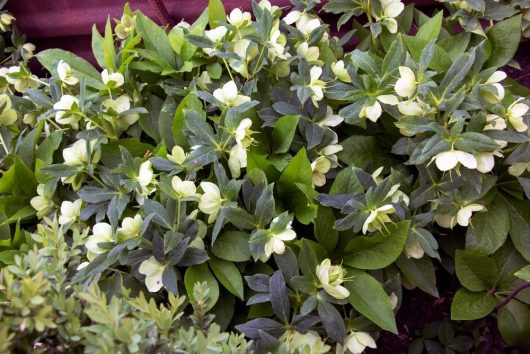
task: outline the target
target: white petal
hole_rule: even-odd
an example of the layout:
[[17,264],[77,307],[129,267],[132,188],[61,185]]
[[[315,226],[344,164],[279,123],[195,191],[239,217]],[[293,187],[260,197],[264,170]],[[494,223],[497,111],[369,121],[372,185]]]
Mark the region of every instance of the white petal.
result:
[[472,169],[476,169],[477,167],[477,161],[475,157],[471,154],[466,152],[460,151],[456,151],[458,160],[461,164],[467,168]]
[[447,171],[452,169],[456,166],[458,162],[458,158],[454,151],[448,151],[440,153],[435,157],[435,161],[437,168],[441,171]]
[[377,100],[385,104],[392,105],[397,105],[399,102],[398,98],[396,96],[392,95],[379,95],[381,96],[377,96]]

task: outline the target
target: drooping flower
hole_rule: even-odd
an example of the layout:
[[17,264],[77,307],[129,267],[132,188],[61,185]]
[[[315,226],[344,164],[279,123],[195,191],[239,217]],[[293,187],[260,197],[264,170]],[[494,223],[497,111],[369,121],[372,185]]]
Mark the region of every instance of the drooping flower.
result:
[[373,349],[377,348],[376,343],[369,333],[365,332],[359,332],[351,331],[346,337],[344,343],[344,347],[348,349],[352,354],[362,354],[367,347]]
[[117,127],[121,130],[126,130],[139,119],[139,114],[135,112],[123,115],[122,114],[130,109],[131,103],[130,97],[126,95],[122,95],[114,99],[109,98],[104,100],[102,103],[102,105],[105,109],[106,114],[102,115],[111,122],[112,122],[114,115],[119,114],[116,118]]
[[424,255],[425,253],[418,240],[414,240],[411,244],[407,243],[405,249],[405,253],[407,257],[408,258],[421,259]]
[[87,143],[85,139],[80,139],[70,146],[70,147],[63,149],[63,153],[62,151],[64,161],[63,163],[70,166],[79,165],[88,162],[88,158]]
[[324,91],[326,85],[324,81],[320,80],[322,73],[322,68],[317,66],[313,66],[310,70],[310,80],[309,87],[312,92],[311,99],[314,105],[318,108],[318,101],[322,100],[324,96]]
[[26,60],[27,60],[31,59],[34,55],[35,49],[36,51],[36,46],[33,44],[28,42],[28,43],[23,44],[21,48],[22,54]]
[[108,250],[100,247],[99,244],[102,243],[106,243],[115,242],[114,236],[113,234],[111,225],[107,223],[102,222],[94,225],[91,236],[89,236],[85,246],[88,250],[87,254],[87,258],[91,261],[99,255],[104,253],[108,251]]
[[348,73],[347,69],[343,60],[338,61],[331,64],[332,72],[334,73],[335,77],[341,81],[349,83],[351,82],[351,79]]
[[319,281],[319,287],[323,288],[329,295],[337,299],[344,299],[348,297],[350,293],[346,288],[341,285],[345,279],[345,273],[344,269],[340,266],[336,265],[331,265],[331,259],[325,259],[321,264],[316,266],[316,274]]
[[396,96],[392,95],[379,95],[373,100],[371,104],[363,106],[359,114],[360,118],[367,118],[373,122],[376,122],[382,114],[382,108],[380,102],[384,104],[393,105],[397,105],[399,102]]
[[38,195],[32,198],[30,201],[31,206],[37,211],[37,218],[41,218],[48,214],[52,209],[53,211],[54,204],[49,195],[45,195],[45,184],[39,184],[36,190]]
[[101,73],[101,77],[103,82],[107,88],[117,88],[123,85],[124,83],[124,76],[120,73],[119,72],[113,73],[109,73],[108,69],[104,69]]
[[456,167],[459,163],[469,169],[477,169],[477,162],[476,158],[472,154],[465,152],[457,150],[450,150],[438,154],[433,158],[438,169],[443,172],[448,171]]
[[324,185],[326,183],[326,179],[325,175],[331,168],[331,163],[325,156],[320,156],[311,163],[312,173],[312,180],[314,185],[319,187]]
[[17,121],[18,117],[17,112],[13,109],[12,108],[11,100],[8,95],[4,94],[0,94],[0,109],[2,109],[1,113],[0,114],[0,126],[6,126],[14,124]]
[[196,187],[193,181],[184,181],[177,176],[174,176],[171,181],[172,187],[173,189],[179,197],[180,198],[184,198],[197,196],[196,189]]
[[527,113],[529,109],[528,105],[522,103],[518,103],[524,98],[520,98],[511,104],[508,108],[506,113],[506,117],[516,131],[520,132],[524,132],[528,130],[528,126],[524,121],[523,116]]
[[138,175],[136,179],[139,185],[139,189],[137,189],[137,202],[142,206],[144,198],[152,193],[157,189],[155,187],[156,183],[156,179],[152,168],[152,164],[149,160],[144,162],[140,166]]
[[63,201],[61,205],[60,210],[61,215],[59,217],[58,221],[60,225],[64,225],[68,223],[77,221],[78,217],[79,217],[82,204],[82,199],[78,199],[73,202],[67,201]]
[[503,81],[507,76],[506,72],[500,71],[495,71],[487,80],[485,84],[487,85],[491,85],[496,92],[496,93],[489,91],[484,91],[483,95],[485,100],[490,103],[493,104],[499,103],[504,98],[505,92],[504,88],[499,82]]
[[140,214],[135,214],[134,218],[130,217],[125,217],[122,221],[121,227],[117,229],[118,236],[120,241],[124,241],[136,237],[138,237],[140,233],[143,220]]
[[70,124],[74,129],[78,129],[78,123],[81,117],[78,113],[79,107],[79,100],[75,97],[71,95],[63,95],[58,102],[55,103],[53,107],[56,111],[55,116],[55,121],[59,124]]
[[251,22],[251,14],[248,12],[243,12],[238,8],[234,8],[227,17],[227,21],[233,26],[237,28],[243,27],[249,25]]
[[57,73],[59,77],[59,78],[64,84],[69,85],[76,85],[79,81],[79,79],[74,76],[72,72],[72,70],[69,64],[62,60],[60,60],[57,65]]
[[[264,247],[264,255],[259,259],[263,262],[266,262],[270,258],[273,253],[278,254],[283,254],[285,251],[285,241],[290,241],[296,239],[296,232],[292,228],[291,223],[293,222],[288,222],[283,230],[279,231],[269,231],[268,236],[269,238],[267,242]],[[272,220],[271,229],[274,229],[274,224],[278,222],[279,218],[280,217],[276,217]]]
[[241,168],[247,167],[247,154],[246,150],[242,145],[236,144],[230,149],[228,164],[231,174],[233,178],[238,178],[241,173]]
[[201,211],[209,216],[208,223],[212,223],[216,218],[222,206],[224,200],[221,196],[219,188],[214,183],[208,182],[201,182],[200,185],[204,193],[201,195],[198,206],[200,211]]
[[222,44],[224,38],[228,30],[225,26],[219,26],[213,29],[204,31],[204,35],[213,43],[214,47],[210,48],[203,48],[203,50],[207,55],[211,56],[212,54],[216,49],[218,47]]
[[404,10],[404,4],[399,0],[381,0],[382,13],[376,13],[372,8],[372,13],[376,20],[386,27],[390,33],[396,33],[398,28],[398,24],[395,18]]
[[213,94],[216,99],[224,105],[228,107],[236,107],[246,102],[250,102],[250,97],[238,94],[238,90],[236,85],[234,81],[229,81],[220,88],[216,89]]
[[417,84],[415,75],[413,71],[409,68],[405,66],[399,66],[400,77],[397,81],[394,88],[397,94],[402,97],[409,97],[413,96],[416,91]]
[[147,288],[149,292],[158,292],[163,286],[162,278],[166,266],[158,262],[154,257],[150,257],[150,258],[142,262],[139,268],[139,273],[145,275],[145,283]]
[[471,217],[473,212],[484,210],[484,206],[479,204],[468,204],[460,208],[454,216],[449,214],[438,214],[434,216],[434,221],[439,225],[443,227],[452,229],[457,223],[461,226],[467,227],[469,225],[469,221]]
[[475,158],[477,162],[477,166],[476,168],[479,172],[483,173],[487,173],[491,171],[494,167],[495,163],[494,158],[494,153],[484,152],[482,152],[475,155]]
[[309,47],[308,42],[302,42],[297,48],[297,55],[304,57],[308,63],[314,63],[318,61],[320,55],[320,51],[318,46],[313,46]]
[[251,144],[253,140],[251,136],[254,132],[250,129],[252,125],[252,120],[248,118],[245,118],[240,122],[234,133],[236,141],[236,143],[240,146],[244,148],[248,148]]
[[362,230],[363,234],[380,230],[383,228],[385,223],[391,222],[389,215],[395,213],[395,207],[391,204],[387,204],[380,207],[375,208],[370,210],[370,212],[363,225]]
[[5,12],[7,13],[2,13],[0,16],[0,30],[1,32],[5,32],[9,30],[9,27],[15,19],[15,18],[11,13]]

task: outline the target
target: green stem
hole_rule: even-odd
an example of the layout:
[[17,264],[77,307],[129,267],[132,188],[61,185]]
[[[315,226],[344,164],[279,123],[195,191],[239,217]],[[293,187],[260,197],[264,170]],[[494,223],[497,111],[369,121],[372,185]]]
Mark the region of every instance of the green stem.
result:
[[258,57],[258,59],[253,71],[252,75],[252,79],[254,77],[256,73],[258,68],[259,68],[263,55],[265,47],[266,46],[262,46],[262,48]]
[[227,70],[232,81],[234,81],[233,74],[232,76],[231,70],[225,58],[223,58],[223,62]]
[[0,143],[2,146],[6,154],[6,156],[9,155],[9,150],[8,152],[7,146],[5,142],[1,133],[0,131]]
[[180,225],[181,204],[181,203],[180,199],[178,199],[177,216],[176,232],[178,232]]

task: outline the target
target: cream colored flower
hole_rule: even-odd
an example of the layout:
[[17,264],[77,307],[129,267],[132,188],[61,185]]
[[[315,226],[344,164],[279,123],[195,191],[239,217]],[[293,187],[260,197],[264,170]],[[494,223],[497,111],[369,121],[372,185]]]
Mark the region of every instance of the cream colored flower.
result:
[[154,257],[150,257],[150,258],[142,262],[139,268],[139,273],[146,276],[145,281],[146,286],[149,292],[158,292],[163,286],[162,278],[166,266],[158,262]]
[[486,117],[487,124],[485,125],[484,130],[503,130],[507,128],[507,125],[505,119],[497,115],[493,114],[487,114]]
[[18,117],[17,112],[14,110],[12,108],[11,100],[7,94],[0,94],[0,109],[3,109],[2,110],[0,114],[0,126],[6,126],[14,124],[17,121]]
[[311,46],[310,48],[307,42],[302,42],[297,48],[297,55],[304,57],[308,63],[313,63],[318,61],[320,54],[320,52],[319,47],[315,46]]
[[319,287],[323,288],[329,295],[337,299],[344,299],[348,297],[350,293],[346,288],[341,285],[345,279],[345,273],[344,269],[340,266],[336,265],[331,265],[331,259],[325,259],[321,264],[316,266],[316,274],[319,281]]
[[380,102],[384,104],[393,105],[398,105],[399,102],[396,96],[392,95],[379,95],[374,102],[370,105],[363,106],[359,114],[360,118],[367,118],[373,122],[376,122],[382,114],[382,108]]
[[395,213],[395,207],[391,204],[387,204],[380,207],[370,210],[370,214],[366,219],[363,225],[362,230],[363,234],[366,234],[368,232],[372,232],[381,230],[384,226],[385,222],[386,223],[392,222],[388,215]]
[[69,64],[68,64],[62,60],[60,60],[57,65],[57,73],[59,77],[59,78],[64,84],[69,85],[75,85],[80,81],[74,76],[73,75],[72,70]]
[[394,88],[397,94],[402,97],[409,97],[413,96],[416,91],[417,85],[415,75],[413,71],[409,68],[405,66],[399,66],[400,77],[396,83]]
[[507,110],[506,117],[516,131],[520,132],[524,132],[528,130],[528,126],[524,121],[523,116],[527,113],[529,109],[528,105],[522,103],[518,103],[524,98],[520,98],[510,105]]
[[53,201],[48,197],[50,196],[45,195],[44,190],[45,184],[39,184],[36,190],[38,195],[32,198],[30,201],[31,206],[37,211],[37,216],[39,219],[45,216],[53,209],[54,205]]
[[71,125],[74,129],[78,129],[78,123],[81,118],[81,116],[77,113],[79,109],[79,101],[76,97],[69,95],[63,95],[58,102],[55,103],[53,107],[56,111],[55,115],[55,119],[58,124],[67,124]]
[[311,99],[314,105],[318,108],[318,101],[322,100],[324,96],[324,91],[326,85],[324,81],[320,80],[320,76],[322,75],[322,68],[317,66],[313,66],[310,70],[310,79],[309,88],[311,89],[312,93]]
[[359,332],[351,331],[345,339],[344,343],[344,347],[348,349],[352,354],[362,354],[367,347],[373,349],[377,348],[376,343],[369,333],[365,332]]
[[15,19],[15,17],[10,13],[7,12],[0,15],[0,30],[1,32],[5,32],[9,30],[9,27]]
[[424,251],[419,242],[419,241],[416,240],[410,244],[407,244],[405,248],[405,253],[407,257],[408,258],[421,259],[424,255]]
[[111,225],[107,223],[98,223],[94,225],[91,236],[89,236],[85,246],[88,250],[87,254],[87,258],[91,261],[99,255],[104,253],[108,251],[107,249],[104,249],[99,246],[99,243],[104,243],[115,242],[114,236],[113,234]]
[[[284,230],[280,232],[275,233],[271,232],[268,234],[269,238],[268,242],[264,245],[264,255],[259,259],[263,262],[265,262],[270,258],[273,253],[278,254],[283,254],[285,251],[285,241],[290,241],[296,239],[296,234],[294,230],[292,230],[291,222],[289,222]],[[277,221],[277,217],[271,222]]]
[[465,152],[457,150],[450,150],[438,154],[433,158],[438,169],[443,172],[450,170],[456,167],[459,163],[467,168],[472,169],[477,169],[477,159],[472,154]]
[[222,206],[224,200],[221,196],[219,188],[214,183],[208,182],[201,182],[200,185],[204,193],[201,195],[198,206],[200,211],[208,215],[209,214],[208,223],[212,223],[216,218]]
[[137,200],[139,204],[143,204],[143,201],[145,197],[153,193],[156,189],[155,184],[156,186],[156,179],[152,168],[152,164],[149,160],[142,163],[139,168],[139,172],[136,180],[139,184],[139,188],[137,191]]
[[236,107],[242,104],[250,101],[250,97],[238,94],[238,90],[236,85],[234,81],[229,81],[220,88],[216,89],[213,94],[216,99],[224,105],[228,107]]
[[227,17],[227,21],[233,26],[237,28],[243,27],[249,25],[251,22],[251,14],[248,12],[243,12],[238,8],[234,8]]
[[491,104],[495,104],[500,102],[504,98],[505,92],[504,88],[499,82],[503,81],[507,76],[506,72],[500,71],[495,71],[487,80],[485,84],[492,85],[496,92],[496,94],[488,91],[484,91],[484,99]]
[[121,18],[119,23],[117,24],[115,28],[115,32],[118,38],[123,40],[123,39],[127,38],[129,34],[134,32],[135,26],[135,16],[130,17],[132,16],[125,14],[123,14]]
[[40,86],[37,76],[29,73],[27,69],[23,69],[22,66],[12,66],[2,73],[2,74],[6,79],[8,83],[12,84],[17,92],[22,92],[29,88],[36,88]]
[[421,116],[425,114],[425,110],[422,104],[416,101],[408,100],[410,101],[405,101],[399,102],[398,107],[399,112],[404,115],[407,116]]
[[136,237],[138,237],[140,233],[143,220],[140,214],[135,214],[134,218],[130,217],[125,217],[122,221],[121,227],[117,231],[120,241],[124,241]]
[[241,174],[241,169],[247,167],[247,153],[245,148],[240,145],[236,144],[231,148],[229,156],[228,164],[231,174],[233,178],[239,178]]
[[281,59],[287,59],[290,55],[289,53],[285,53],[285,46],[287,42],[286,36],[282,34],[279,28],[279,22],[276,22],[273,26],[270,33],[268,42],[270,46],[268,53],[269,60],[273,61],[277,57]]
[[469,225],[469,221],[471,217],[473,212],[484,210],[484,206],[479,204],[469,204],[460,208],[455,216],[447,214],[439,214],[434,216],[434,221],[439,225],[443,227],[452,229],[457,223],[461,226],[466,227]]
[[171,154],[166,154],[167,159],[176,164],[181,165],[183,164],[187,157],[187,155],[184,150],[180,146],[176,145],[172,148]]
[[331,64],[332,72],[334,73],[335,77],[341,81],[350,83],[351,79],[348,73],[347,69],[343,60],[338,61]]
[[396,33],[398,28],[398,24],[395,18],[404,10],[404,4],[399,0],[381,0],[382,13],[376,14],[372,9],[372,13],[378,22],[381,22],[382,25],[386,27],[390,33]]
[[63,149],[62,155],[63,153],[64,164],[71,166],[83,164],[88,162],[88,158],[87,145],[86,140],[80,139],[70,146],[70,147]]
[[306,38],[310,35],[312,31],[322,25],[319,19],[312,16],[304,12],[302,12],[295,10],[288,13],[283,19],[286,24],[291,24],[295,23],[297,28]]
[[215,51],[217,47],[221,45],[225,36],[228,31],[228,29],[224,26],[219,26],[213,29],[204,31],[204,35],[213,43],[214,47],[212,48],[203,48],[203,51],[210,56],[211,56],[214,51]]
[[206,91],[208,90],[208,86],[207,85],[212,83],[211,79],[207,71],[206,70],[201,73],[201,75],[197,78],[196,82],[198,87],[202,90]]
[[123,85],[124,83],[124,77],[121,73],[117,72],[115,73],[111,73],[106,69],[104,69],[101,73],[101,77],[103,82],[107,88],[117,88]]
[[[128,129],[130,125],[134,124],[139,118],[139,114],[136,112],[124,115],[120,114],[127,111],[130,109],[131,103],[130,97],[126,95],[122,95],[114,99],[109,98],[104,100],[102,104],[108,114],[111,110],[119,115],[116,121],[117,126],[120,130],[124,130]],[[112,122],[114,118],[106,114],[102,116],[104,116],[108,121]]]
[[63,201],[60,208],[60,215],[58,221],[60,225],[64,225],[68,223],[77,221],[78,217],[79,217],[82,204],[82,199],[78,199],[73,202],[67,201]]
[[483,173],[487,173],[491,172],[494,167],[495,163],[494,157],[494,153],[484,152],[482,152],[475,155],[475,158],[477,162],[477,166],[476,168],[479,172]]
[[344,117],[341,116],[333,113],[333,109],[329,106],[327,106],[326,112],[326,116],[321,120],[314,123],[321,127],[335,127],[342,123],[344,121]]
[[325,156],[320,156],[311,163],[312,173],[312,180],[314,185],[319,187],[325,185],[326,181],[325,175],[331,168],[331,163]]
[[251,144],[253,140],[251,137],[254,132],[250,129],[252,125],[252,120],[248,118],[245,118],[240,122],[234,133],[236,141],[237,144],[244,148],[248,148]]
[[181,180],[178,176],[174,176],[171,181],[172,187],[173,189],[179,197],[180,198],[185,198],[198,196],[196,192],[196,187],[193,181],[185,181]]
[[34,55],[35,49],[36,51],[36,46],[33,44],[28,42],[28,43],[23,44],[21,48],[22,53],[25,59],[27,60],[31,59]]
[[514,176],[519,176],[523,174],[526,171],[530,172],[530,163],[513,163],[508,169],[509,174],[513,175]]

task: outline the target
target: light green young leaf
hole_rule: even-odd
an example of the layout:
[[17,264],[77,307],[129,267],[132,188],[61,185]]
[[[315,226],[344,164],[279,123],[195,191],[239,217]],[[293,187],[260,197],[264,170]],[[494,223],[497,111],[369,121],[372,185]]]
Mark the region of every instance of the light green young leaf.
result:
[[202,264],[191,266],[187,269],[184,278],[185,287],[189,298],[190,302],[195,305],[197,304],[195,299],[193,295],[193,289],[194,285],[198,282],[206,282],[209,290],[209,297],[206,309],[207,310],[211,309],[217,302],[219,297],[219,286],[217,281],[213,274],[210,271],[206,263],[202,263]]

